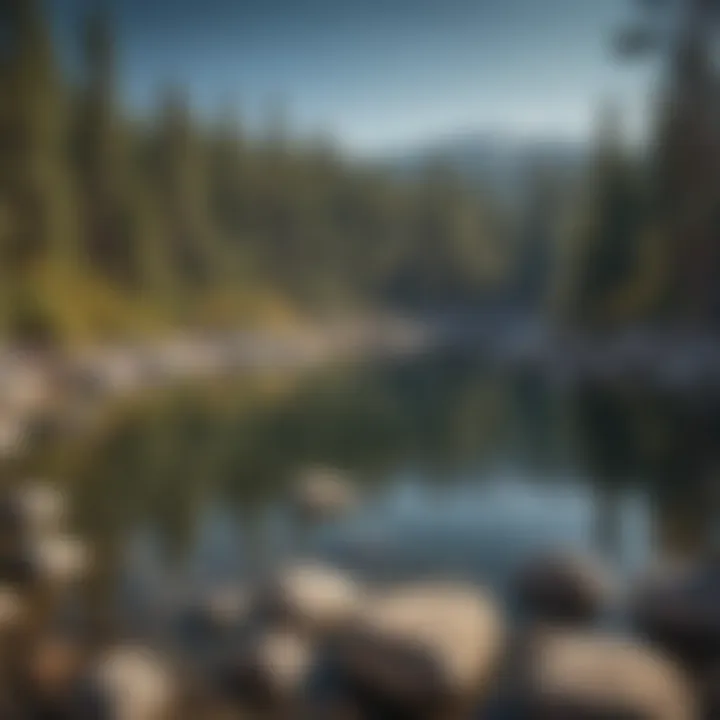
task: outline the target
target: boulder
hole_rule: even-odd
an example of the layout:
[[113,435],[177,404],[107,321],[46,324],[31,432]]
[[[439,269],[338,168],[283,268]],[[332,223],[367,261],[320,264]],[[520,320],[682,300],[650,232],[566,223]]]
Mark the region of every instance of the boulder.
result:
[[267,709],[296,708],[309,679],[313,664],[313,648],[309,639],[289,629],[263,629],[245,638],[238,649],[220,671],[221,685],[226,695],[248,707]]
[[517,599],[524,614],[532,619],[565,624],[581,624],[591,622],[611,603],[615,590],[609,572],[595,559],[565,554],[557,554],[533,559],[521,572],[518,578],[516,588]]
[[174,670],[165,660],[150,650],[141,646],[125,645],[109,649],[99,658],[89,674],[87,686],[91,689],[98,718],[110,720],[169,720],[176,716],[176,707],[180,693]]
[[591,718],[595,720],[692,720],[697,717],[697,702],[689,682],[679,668],[665,657],[633,641],[591,633],[551,630],[537,633],[529,643],[519,686],[515,693],[520,716],[541,720],[574,720],[578,718]]
[[281,570],[260,588],[253,603],[255,615],[272,624],[292,627],[315,633],[325,633],[350,621],[362,603],[362,591],[354,581],[338,570],[319,564],[308,563],[293,565]]
[[360,695],[398,715],[417,712],[424,717],[432,717],[443,708],[476,701],[490,690],[503,649],[505,635],[504,622],[493,601],[473,587],[437,584],[407,586],[368,597],[355,624],[338,636],[336,652],[341,673]]

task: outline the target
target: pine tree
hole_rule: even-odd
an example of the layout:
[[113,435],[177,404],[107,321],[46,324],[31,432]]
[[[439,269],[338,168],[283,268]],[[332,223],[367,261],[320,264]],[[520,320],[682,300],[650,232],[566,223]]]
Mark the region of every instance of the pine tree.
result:
[[196,127],[186,97],[179,91],[171,90],[165,96],[156,127],[149,141],[145,159],[145,168],[149,176],[156,203],[162,218],[166,252],[179,294],[207,289],[217,277],[222,265],[218,247],[218,237],[210,211],[210,199],[206,147],[203,137]]
[[113,41],[107,18],[98,13],[87,19],[84,42],[85,77],[78,104],[74,143],[78,168],[79,184],[82,190],[84,228],[84,250],[91,270],[108,280],[129,285],[133,278],[132,243],[124,232],[124,210],[123,185],[127,182],[121,122],[117,115],[115,100],[115,79]]
[[570,298],[571,312],[579,322],[597,326],[617,323],[629,319],[626,314],[631,309],[621,307],[622,303],[618,303],[628,285],[636,282],[640,269],[639,245],[643,221],[642,197],[637,168],[622,146],[619,121],[613,108],[603,114],[598,145],[591,165],[584,214],[574,249],[574,289]]
[[653,54],[660,59],[663,70],[662,95],[658,109],[652,163],[652,208],[659,251],[668,255],[666,302],[682,320],[705,323],[720,319],[720,293],[716,279],[720,271],[720,243],[717,238],[720,221],[720,108],[717,95],[720,78],[712,60],[720,35],[720,2],[716,0],[681,0],[680,2],[644,3],[639,21],[621,36],[620,48],[626,56],[634,57]]
[[40,278],[62,287],[76,257],[76,206],[67,160],[67,99],[53,51],[50,33],[37,0],[5,0],[1,13],[8,29],[2,79],[2,106],[0,110],[0,150],[3,160],[0,171],[0,198],[6,217],[6,234],[3,252],[12,311],[11,326],[19,335],[46,336],[50,331],[50,307],[39,286]]

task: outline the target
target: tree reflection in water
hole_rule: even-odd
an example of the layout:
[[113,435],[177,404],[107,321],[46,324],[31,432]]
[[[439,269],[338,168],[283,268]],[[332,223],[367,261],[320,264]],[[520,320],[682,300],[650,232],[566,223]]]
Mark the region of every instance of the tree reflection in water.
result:
[[[633,497],[652,518],[645,543],[661,553],[697,551],[710,536],[717,521],[717,472],[720,461],[713,439],[720,436],[720,411],[711,398],[670,396],[630,386],[557,388],[535,372],[515,372],[464,356],[437,356],[411,361],[327,370],[305,377],[247,378],[239,382],[178,389],[120,410],[92,437],[48,447],[29,458],[21,470],[62,479],[72,499],[78,529],[91,539],[101,560],[89,593],[108,630],[134,593],[168,592],[185,578],[203,584],[216,574],[236,575],[261,567],[283,553],[345,541],[371,526],[379,538],[404,533],[406,546],[428,516],[426,537],[391,560],[427,571],[441,555],[443,533],[460,532],[458,509],[478,501],[487,507],[509,477],[515,498],[515,521],[545,492],[544,512],[559,515],[577,506],[552,500],[568,493],[591,499],[592,541],[605,555],[619,561],[627,550],[627,509]],[[316,462],[347,469],[369,497],[361,517],[300,533],[285,509],[289,486],[298,468]],[[466,566],[480,567],[489,553],[489,532],[478,509],[477,531],[463,525],[463,555],[476,557]],[[554,527],[551,519],[519,530],[524,548],[533,547],[532,537]],[[399,512],[401,495],[405,514],[415,512],[414,524]],[[138,556],[154,570],[140,573]],[[415,494],[416,510],[407,509],[407,498]],[[630,537],[647,531],[630,527]],[[559,538],[536,538],[549,544]],[[153,588],[141,587],[153,577]]]

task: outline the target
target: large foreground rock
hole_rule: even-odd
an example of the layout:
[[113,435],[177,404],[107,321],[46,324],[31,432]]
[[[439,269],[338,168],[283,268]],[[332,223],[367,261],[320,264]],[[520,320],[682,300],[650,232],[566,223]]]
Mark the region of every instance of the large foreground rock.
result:
[[696,699],[687,680],[677,666],[664,657],[630,640],[613,638],[604,635],[551,631],[537,633],[530,643],[519,687],[515,693],[518,710],[517,717],[538,720],[573,720],[589,718],[594,720],[696,720],[698,710]]
[[505,634],[503,621],[493,602],[473,587],[437,584],[409,586],[368,598],[354,627],[338,639],[337,655],[341,673],[357,691],[400,715],[415,712],[422,717],[432,717],[444,708],[471,703],[489,691],[502,652]]

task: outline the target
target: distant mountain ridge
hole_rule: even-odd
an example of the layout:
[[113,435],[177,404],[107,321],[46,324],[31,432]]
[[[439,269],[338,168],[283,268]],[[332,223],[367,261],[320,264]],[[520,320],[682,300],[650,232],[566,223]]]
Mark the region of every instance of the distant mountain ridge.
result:
[[379,159],[381,166],[404,175],[416,175],[435,164],[448,168],[467,180],[503,194],[517,195],[523,186],[528,172],[533,169],[543,169],[570,179],[582,172],[586,165],[589,151],[587,143],[577,140],[545,138],[522,138],[493,133],[468,133],[449,137],[410,149],[388,154]]

